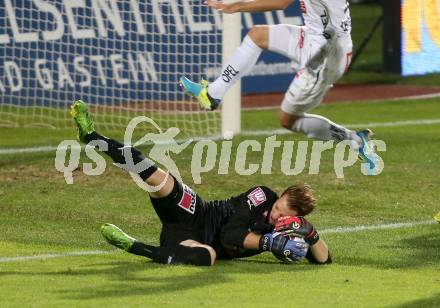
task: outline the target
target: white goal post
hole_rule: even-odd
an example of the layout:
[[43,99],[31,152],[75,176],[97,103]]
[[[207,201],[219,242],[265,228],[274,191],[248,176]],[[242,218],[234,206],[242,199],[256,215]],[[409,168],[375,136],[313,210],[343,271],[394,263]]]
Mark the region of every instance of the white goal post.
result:
[[[223,136],[227,137],[240,132],[241,126],[241,81],[238,81],[225,95],[223,100],[224,102],[222,108],[222,132]],[[228,61],[231,57],[236,48],[240,45],[241,39],[241,29],[242,25],[241,20],[241,14],[238,13],[234,14],[223,14],[222,56],[223,62]]]
[[164,129],[174,126],[182,130],[185,136],[216,136],[225,132],[237,133],[240,129],[240,85],[235,86],[225,97],[221,112],[206,112],[201,110],[196,101],[184,93],[177,83],[182,74],[199,81],[215,69],[220,70],[222,63],[240,43],[241,25],[240,14],[224,15],[208,7],[200,0],[34,0],[24,1],[2,0],[0,6],[0,49],[0,126],[47,126],[55,128],[72,127],[72,122],[68,115],[69,105],[76,99],[83,99],[91,105],[100,129],[109,130],[122,130],[133,116],[142,115],[151,117]]

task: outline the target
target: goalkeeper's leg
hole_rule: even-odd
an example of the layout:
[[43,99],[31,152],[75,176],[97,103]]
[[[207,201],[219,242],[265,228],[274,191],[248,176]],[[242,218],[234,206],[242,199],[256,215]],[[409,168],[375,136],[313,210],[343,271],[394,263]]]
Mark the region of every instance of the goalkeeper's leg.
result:
[[111,224],[104,224],[101,228],[101,232],[104,238],[112,245],[130,253],[146,257],[156,262],[166,264],[188,264],[200,266],[209,266],[214,264],[216,257],[216,253],[212,247],[190,240],[183,241],[179,245],[175,245],[170,247],[154,246],[146,244],[135,239],[124,232],[116,226]]
[[[146,169],[137,173],[149,186],[160,186],[168,175],[162,170],[156,167],[153,161],[146,159],[140,150],[130,146],[126,146],[117,140],[106,137],[96,132],[94,120],[88,110],[87,104],[80,100],[74,102],[71,108],[71,114],[78,128],[78,139],[84,143],[88,143],[92,141],[104,141],[107,145],[107,150],[102,152],[106,153],[116,164],[126,165],[126,159],[125,155],[131,155],[133,162],[135,165],[145,161],[147,164]],[[174,180],[172,177],[168,177],[165,183],[159,191],[150,193],[151,197],[159,198],[167,196],[173,190],[174,184]]]

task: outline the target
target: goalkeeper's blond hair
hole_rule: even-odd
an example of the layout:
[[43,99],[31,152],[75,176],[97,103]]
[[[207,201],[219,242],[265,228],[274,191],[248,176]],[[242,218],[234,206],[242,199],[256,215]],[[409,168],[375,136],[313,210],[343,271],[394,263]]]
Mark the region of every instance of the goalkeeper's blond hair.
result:
[[312,212],[316,205],[316,199],[311,188],[308,184],[300,184],[298,185],[294,185],[287,188],[281,195],[281,197],[286,196],[287,200],[287,204],[290,209],[297,211],[299,216],[304,216]]

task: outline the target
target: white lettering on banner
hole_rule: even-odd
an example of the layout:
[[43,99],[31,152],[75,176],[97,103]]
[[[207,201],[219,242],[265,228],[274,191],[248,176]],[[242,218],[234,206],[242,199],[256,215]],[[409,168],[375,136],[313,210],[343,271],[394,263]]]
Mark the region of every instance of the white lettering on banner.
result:
[[142,69],[143,76],[145,81],[152,81],[157,82],[158,78],[157,73],[154,67],[154,64],[153,59],[149,53],[146,54],[147,58],[147,60],[144,55],[138,52],[137,57],[138,61]]
[[54,85],[53,84],[53,79],[50,70],[47,68],[43,66],[47,64],[45,59],[37,59],[34,66],[37,79],[39,84],[45,89],[53,89]]
[[104,60],[104,56],[100,55],[90,56],[90,60],[95,62],[97,71],[100,78],[101,84],[105,86],[106,84],[106,79],[104,71],[102,65],[102,60]]
[[[108,37],[109,27],[112,27],[117,35],[123,38],[127,32],[124,23],[130,24],[130,30],[134,30],[140,35],[147,35],[145,24],[152,21],[143,20],[142,16],[147,12],[140,12],[139,0],[129,0],[129,14],[121,14],[120,7],[117,0],[63,0],[60,7],[46,0],[36,0],[20,2],[15,2],[11,0],[4,0],[0,6],[4,3],[7,20],[12,33],[12,37],[6,32],[0,35],[0,44],[9,44],[12,39],[17,43],[38,41],[41,37],[45,41],[54,41],[61,40],[66,33],[65,26],[67,24],[73,39],[102,38]],[[222,25],[221,13],[212,8],[203,8],[211,11],[207,15],[194,14],[194,4],[189,0],[183,0],[179,2],[174,0],[151,0],[153,22],[159,34],[166,34],[170,32],[164,20],[164,10],[166,9],[167,24],[171,23],[175,27],[175,31],[179,33],[208,32],[221,29]],[[20,29],[20,20],[23,14],[15,14],[24,10],[42,12],[50,19],[51,23],[31,23],[29,27],[38,27],[35,29],[29,30]],[[276,23],[303,24],[300,16],[288,17],[282,10],[273,12],[266,12],[262,15],[265,19],[263,23],[271,25]],[[243,13],[245,29],[254,27],[253,16],[249,13]],[[84,19],[78,17],[89,14],[88,19],[92,19],[89,26],[82,24]],[[197,4],[197,9],[202,10],[201,5]],[[129,20],[123,20],[124,16],[129,16]],[[16,3],[21,3],[20,7]]]
[[92,3],[98,27],[98,31],[101,37],[107,37],[108,33],[106,28],[104,24],[103,17],[101,13],[101,9],[104,12],[108,19],[115,29],[119,36],[124,37],[125,33],[123,23],[116,0],[110,0],[110,8],[106,0],[93,0]]
[[74,87],[74,83],[66,66],[64,62],[60,56],[57,61],[58,69],[58,86],[60,89],[64,88],[64,84],[66,80],[68,84],[72,89]]
[[210,22],[201,22],[197,23],[194,19],[194,13],[188,1],[189,0],[183,0],[183,2],[184,12],[188,20],[188,24],[191,32],[196,32],[211,31],[212,29]]
[[41,0],[33,0],[34,3],[40,11],[45,12],[52,15],[54,17],[55,21],[55,23],[51,22],[51,24],[56,24],[56,26],[54,30],[50,31],[44,31],[43,34],[43,39],[46,41],[54,40],[58,40],[61,39],[64,33],[64,23],[62,13],[53,5],[47,2],[45,2]]
[[124,66],[122,62],[122,56],[119,54],[114,54],[110,55],[110,61],[112,65],[112,67],[113,77],[117,84],[121,85],[126,84],[130,82],[130,80],[122,77]]
[[215,27],[217,29],[222,29],[222,19],[220,14],[217,10],[213,9],[211,12],[213,15]]
[[245,24],[245,28],[249,29],[253,27],[254,25],[251,13],[242,13],[243,19]]
[[[87,56],[81,55],[69,60],[65,60],[61,57],[57,57],[49,60],[43,59],[35,59],[34,62],[29,64],[30,70],[26,68],[20,68],[19,63],[12,61],[4,61],[3,68],[4,75],[0,77],[0,90],[3,94],[7,90],[11,92],[21,91],[23,88],[23,79],[31,79],[35,78],[37,86],[45,90],[69,88],[74,88],[76,84],[82,87],[88,87],[95,85],[99,82],[104,85],[108,84],[108,79],[112,78],[117,85],[125,85],[133,82],[135,83],[148,81],[157,82],[159,77],[150,53],[130,53],[126,55],[120,54],[112,54],[107,58],[101,55]],[[104,72],[113,72],[107,74]]]
[[5,0],[5,4],[7,13],[15,41],[18,42],[29,42],[38,41],[38,32],[21,33],[18,25],[16,17],[14,8],[10,0]]
[[275,23],[274,18],[272,14],[272,12],[264,12],[264,15],[266,19],[266,24],[270,25],[274,25]]
[[5,34],[0,34],[0,44],[9,44],[10,40],[9,35]]
[[139,78],[138,77],[138,72],[137,67],[133,58],[132,54],[129,53],[128,56],[128,60],[129,70],[131,73],[134,82],[138,82]]
[[79,29],[77,23],[76,25],[75,16],[73,10],[75,8],[80,8],[84,10],[86,7],[84,0],[64,0],[63,2],[64,4],[67,17],[68,21],[72,34],[73,38],[76,39],[95,38],[96,36],[95,31],[92,29]]
[[4,68],[10,87],[12,92],[16,92],[21,90],[23,85],[22,77],[20,68],[19,67],[14,61],[6,61],[4,64]]
[[143,23],[142,18],[140,14],[139,5],[137,1],[138,0],[130,0],[130,5],[132,9],[136,24],[137,28],[139,34],[144,35],[146,34],[146,31]]
[[168,32],[166,30],[165,28],[165,24],[162,17],[162,13],[160,8],[161,4],[169,6],[172,12],[172,14],[174,19],[174,23],[177,32],[182,33],[185,31],[184,27],[181,20],[178,8],[176,1],[172,0],[153,0],[152,2],[153,10],[153,14],[157,24],[156,24],[158,28],[160,34],[164,34]]

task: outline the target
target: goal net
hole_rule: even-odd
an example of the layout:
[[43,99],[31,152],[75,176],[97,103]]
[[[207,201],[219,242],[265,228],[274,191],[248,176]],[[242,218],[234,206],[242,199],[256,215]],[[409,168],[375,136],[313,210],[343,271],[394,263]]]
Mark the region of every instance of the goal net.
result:
[[178,83],[180,76],[185,75],[197,80],[203,77],[207,69],[221,66],[222,56],[222,22],[220,13],[206,7],[201,0],[71,0],[67,1],[53,0],[13,1],[3,0],[0,6],[0,44],[3,51],[0,55],[0,126],[48,126],[56,128],[70,127],[72,122],[68,114],[70,103],[79,98],[89,103],[100,128],[104,130],[122,130],[134,116],[142,115],[150,117],[162,128],[177,127],[187,136],[215,135],[221,132],[220,112],[203,112],[196,102],[183,92]]

